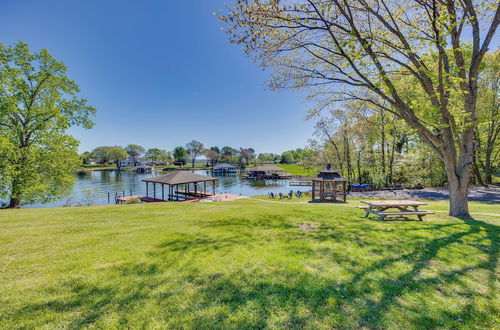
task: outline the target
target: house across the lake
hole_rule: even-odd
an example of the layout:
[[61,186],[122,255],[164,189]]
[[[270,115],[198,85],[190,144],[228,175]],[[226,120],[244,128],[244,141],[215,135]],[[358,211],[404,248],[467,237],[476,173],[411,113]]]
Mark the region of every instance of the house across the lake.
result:
[[236,173],[237,171],[237,170],[236,166],[230,164],[224,163],[222,164],[218,164],[214,166],[213,171],[215,173],[223,174],[226,173]]
[[126,167],[137,166],[146,165],[148,162],[148,160],[144,158],[138,158],[135,164],[134,165],[134,160],[133,158],[129,156],[124,160],[118,162],[118,167]]

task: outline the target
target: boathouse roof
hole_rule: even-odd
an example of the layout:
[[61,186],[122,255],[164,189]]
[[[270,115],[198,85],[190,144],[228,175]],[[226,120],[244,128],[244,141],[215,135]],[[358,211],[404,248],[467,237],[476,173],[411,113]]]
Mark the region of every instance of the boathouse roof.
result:
[[187,183],[205,182],[216,181],[217,179],[212,177],[196,174],[189,171],[181,171],[176,171],[163,175],[152,177],[141,180],[145,182],[150,182],[170,185],[189,184]]
[[224,163],[220,164],[218,164],[214,166],[214,169],[232,168],[236,168],[236,166],[230,164]]

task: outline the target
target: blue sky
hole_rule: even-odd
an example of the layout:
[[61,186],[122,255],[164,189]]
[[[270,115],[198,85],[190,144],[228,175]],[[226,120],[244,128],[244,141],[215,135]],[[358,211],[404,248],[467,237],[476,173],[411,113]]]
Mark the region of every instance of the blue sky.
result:
[[79,84],[82,94],[97,111],[94,129],[71,128],[70,132],[81,141],[80,150],[85,151],[100,145],[125,145],[131,143],[170,150],[193,139],[201,141],[207,146],[253,147],[258,152],[280,152],[305,146],[313,131],[313,123],[304,120],[309,105],[304,100],[304,95],[297,91],[270,91],[266,84],[270,73],[264,72],[235,45],[230,44],[213,12],[224,7],[225,0],[193,0],[189,1],[159,0],[130,1],[108,0],[0,0],[0,42],[8,45],[19,40],[27,42],[33,51],[46,47],[54,57],[66,63],[69,77]]

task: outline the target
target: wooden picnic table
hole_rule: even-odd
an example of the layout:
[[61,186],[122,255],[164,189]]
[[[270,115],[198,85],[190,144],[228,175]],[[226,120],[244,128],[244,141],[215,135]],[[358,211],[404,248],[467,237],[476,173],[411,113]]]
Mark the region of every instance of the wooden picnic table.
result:
[[[363,203],[369,205],[360,207],[360,208],[365,209],[366,212],[364,217],[368,217],[370,213],[378,216],[380,220],[384,220],[386,216],[403,216],[414,215],[418,216],[419,220],[423,222],[423,216],[435,213],[428,211],[422,211],[417,208],[423,205],[427,205],[427,203],[417,201],[409,200],[375,200],[371,201],[360,201]],[[396,209],[400,211],[386,211],[390,209]],[[413,210],[409,210],[409,208],[413,208]]]

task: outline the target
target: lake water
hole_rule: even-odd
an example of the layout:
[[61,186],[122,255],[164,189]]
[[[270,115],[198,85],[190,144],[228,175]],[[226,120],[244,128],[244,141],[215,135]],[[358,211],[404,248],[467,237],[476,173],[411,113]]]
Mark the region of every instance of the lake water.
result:
[[[142,195],[146,195],[146,185],[142,180],[149,177],[165,174],[160,172],[145,174],[139,174],[129,171],[90,171],[88,172],[79,172],[75,174],[76,180],[72,193],[68,196],[58,201],[46,204],[40,204],[22,205],[27,208],[42,207],[71,206],[86,205],[99,205],[108,204],[108,192],[111,205],[114,203],[115,195],[119,196]],[[255,181],[243,180],[239,174],[232,174],[224,176],[218,175],[212,175],[211,171],[201,170],[192,171],[198,174],[216,177],[218,180],[216,184],[216,193],[223,193],[240,194],[245,196],[260,195],[264,195],[270,192],[288,192],[292,189],[305,191],[308,187],[289,187],[290,180],[275,180]],[[157,185],[157,191],[156,196],[161,198],[161,185]],[[152,196],[152,186],[150,183],[149,188],[149,196]],[[211,191],[211,184],[208,184],[208,191]]]

